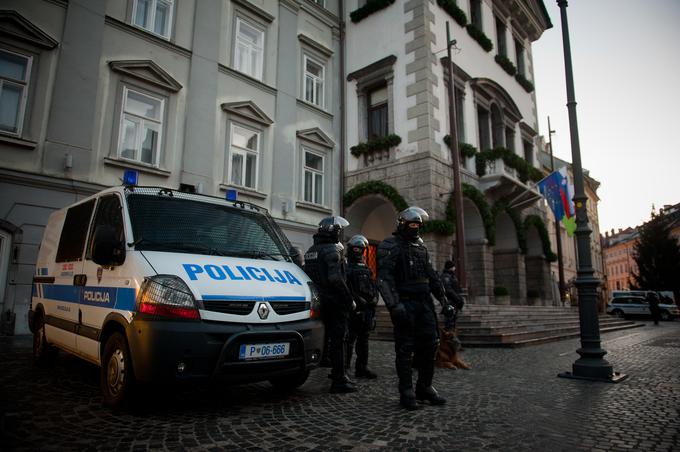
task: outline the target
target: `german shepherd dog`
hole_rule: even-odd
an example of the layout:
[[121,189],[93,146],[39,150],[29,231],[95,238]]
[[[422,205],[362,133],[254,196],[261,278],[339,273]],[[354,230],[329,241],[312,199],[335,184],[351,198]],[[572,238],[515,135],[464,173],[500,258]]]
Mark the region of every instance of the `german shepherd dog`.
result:
[[461,359],[459,351],[461,347],[460,342],[456,336],[456,329],[450,329],[440,328],[440,341],[437,355],[436,366],[441,368],[462,369],[471,369],[470,365],[466,363]]

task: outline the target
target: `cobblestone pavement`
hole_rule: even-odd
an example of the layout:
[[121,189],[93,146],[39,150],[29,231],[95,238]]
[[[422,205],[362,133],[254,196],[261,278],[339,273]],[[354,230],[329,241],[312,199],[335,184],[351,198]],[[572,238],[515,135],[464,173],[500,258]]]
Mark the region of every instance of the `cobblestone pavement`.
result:
[[680,320],[655,326],[648,322],[645,327],[605,334],[601,339],[615,370],[630,376],[618,385],[557,378],[556,374],[571,369],[579,343],[578,339],[519,349],[467,349],[462,355],[473,367],[470,371],[436,369],[435,385],[449,402],[443,407],[425,405],[413,413],[399,409],[392,342],[371,342],[370,366],[381,375],[377,381],[360,381],[357,394],[333,395],[328,393],[327,369],[318,369],[298,391],[288,395],[278,394],[267,382],[223,389],[214,385],[171,391],[142,398],[134,411],[116,413],[102,407],[98,384],[98,368],[61,352],[53,369],[43,371],[31,365],[30,338],[0,338],[0,450],[313,450],[492,450],[509,451],[640,450],[680,450]]

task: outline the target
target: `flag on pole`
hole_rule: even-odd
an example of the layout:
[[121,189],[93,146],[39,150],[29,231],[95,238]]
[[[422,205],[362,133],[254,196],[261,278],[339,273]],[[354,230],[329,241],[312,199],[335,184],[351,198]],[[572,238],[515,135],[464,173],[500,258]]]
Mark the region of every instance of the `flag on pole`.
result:
[[573,202],[573,185],[569,181],[566,167],[563,167],[552,173],[537,183],[539,189],[541,193],[545,198],[554,214],[557,221],[562,221],[569,236],[573,236],[576,227],[575,216],[575,210]]

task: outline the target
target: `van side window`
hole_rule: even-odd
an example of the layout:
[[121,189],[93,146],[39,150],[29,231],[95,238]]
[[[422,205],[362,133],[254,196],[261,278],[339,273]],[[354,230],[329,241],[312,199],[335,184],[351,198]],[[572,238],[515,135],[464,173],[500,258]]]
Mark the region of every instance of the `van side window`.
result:
[[56,262],[65,262],[78,261],[82,260],[83,249],[85,244],[88,229],[95,202],[94,199],[75,206],[68,209],[62,230],[56,257]]
[[115,228],[117,238],[122,241],[124,240],[124,229],[121,204],[119,198],[115,195],[100,197],[98,203],[94,221],[89,235],[86,257],[87,259],[91,259],[94,233],[99,225],[109,225]]

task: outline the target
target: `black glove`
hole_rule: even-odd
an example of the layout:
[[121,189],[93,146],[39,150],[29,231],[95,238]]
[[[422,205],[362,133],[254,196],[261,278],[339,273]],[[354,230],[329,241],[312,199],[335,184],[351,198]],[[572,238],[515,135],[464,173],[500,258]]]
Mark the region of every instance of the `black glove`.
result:
[[401,303],[397,303],[390,311],[390,313],[393,324],[402,324],[408,322],[408,313],[405,306]]
[[455,309],[452,305],[448,304],[442,307],[442,311],[441,312],[444,317],[448,319],[452,318],[453,317],[455,313]]

